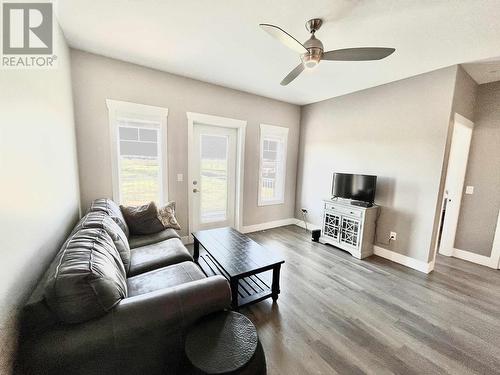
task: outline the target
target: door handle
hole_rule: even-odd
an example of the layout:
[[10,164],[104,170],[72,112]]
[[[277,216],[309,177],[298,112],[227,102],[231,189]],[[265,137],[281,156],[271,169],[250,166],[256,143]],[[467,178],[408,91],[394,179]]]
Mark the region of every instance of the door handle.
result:
[[193,193],[195,193],[199,192],[199,190],[195,188],[191,191],[193,191]]

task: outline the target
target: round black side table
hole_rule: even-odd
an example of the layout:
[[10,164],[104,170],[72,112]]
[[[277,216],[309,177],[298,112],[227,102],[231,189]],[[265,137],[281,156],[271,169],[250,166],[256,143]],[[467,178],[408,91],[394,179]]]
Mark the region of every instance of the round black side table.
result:
[[194,374],[254,374],[258,375],[266,374],[266,366],[265,355],[259,341],[256,329],[252,322],[242,314],[231,311],[213,313],[201,319],[190,328],[186,337],[185,352],[191,366],[190,372]]

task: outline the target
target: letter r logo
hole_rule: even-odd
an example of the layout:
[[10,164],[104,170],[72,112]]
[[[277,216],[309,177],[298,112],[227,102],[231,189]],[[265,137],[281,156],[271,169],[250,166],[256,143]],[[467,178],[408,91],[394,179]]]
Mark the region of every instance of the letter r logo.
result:
[[52,54],[53,46],[53,22],[52,3],[3,3],[3,54]]

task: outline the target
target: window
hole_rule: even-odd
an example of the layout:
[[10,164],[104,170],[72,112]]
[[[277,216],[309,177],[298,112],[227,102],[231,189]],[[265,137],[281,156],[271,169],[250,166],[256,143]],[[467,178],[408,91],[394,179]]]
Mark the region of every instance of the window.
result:
[[260,159],[259,182],[258,202],[259,206],[276,204],[280,204],[284,203],[285,178],[286,174],[286,158],[287,146],[288,128],[266,125],[261,125],[260,130]]
[[167,199],[165,192],[163,176],[167,176],[165,160],[162,155],[166,154],[166,147],[164,146],[163,133],[166,129],[166,121],[168,110],[163,108],[111,100],[107,100],[109,115],[112,157],[113,199],[123,205],[140,205],[152,201],[163,204]]

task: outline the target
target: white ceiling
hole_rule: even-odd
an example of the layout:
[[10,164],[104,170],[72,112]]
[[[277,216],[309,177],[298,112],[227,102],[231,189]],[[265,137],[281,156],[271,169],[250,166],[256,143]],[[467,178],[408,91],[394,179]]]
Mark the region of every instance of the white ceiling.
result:
[[484,84],[486,83],[500,81],[500,58],[494,58],[478,62],[462,64],[463,67],[474,80],[479,84]]
[[[62,0],[57,2],[59,23],[72,47],[189,77],[297,104],[310,103],[404,78],[451,65],[498,56],[500,51],[500,0],[239,0],[99,0]],[[288,86],[282,87],[279,83],[285,75],[299,63],[299,56],[279,43],[259,28],[258,24],[264,22],[279,25],[302,42],[309,38],[304,26],[306,19],[322,17],[325,23],[317,35],[327,50],[350,47],[371,46],[396,47],[396,52],[385,60],[374,62],[323,62],[314,70],[303,74]]]

